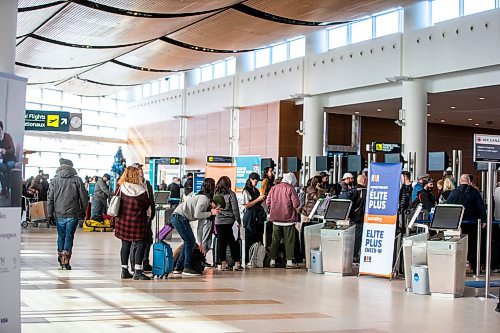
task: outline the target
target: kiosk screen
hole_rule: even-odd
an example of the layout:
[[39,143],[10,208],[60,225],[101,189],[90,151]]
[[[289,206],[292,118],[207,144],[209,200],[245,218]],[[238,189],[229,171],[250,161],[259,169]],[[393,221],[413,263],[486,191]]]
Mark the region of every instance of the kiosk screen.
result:
[[324,219],[327,220],[345,220],[347,217],[349,213],[352,203],[350,200],[330,200],[329,204],[325,213]]
[[462,219],[464,208],[462,205],[437,205],[435,209],[432,221],[430,228],[436,230],[458,230],[460,227]]
[[170,195],[170,191],[159,191],[155,193],[155,204],[162,205],[166,205],[168,202]]

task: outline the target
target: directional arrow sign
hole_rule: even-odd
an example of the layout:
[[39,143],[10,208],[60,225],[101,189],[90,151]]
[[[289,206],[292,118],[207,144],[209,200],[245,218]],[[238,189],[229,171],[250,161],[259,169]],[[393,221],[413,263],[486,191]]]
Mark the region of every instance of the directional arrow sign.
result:
[[38,131],[50,131],[65,132],[69,132],[69,122],[70,114],[69,112],[53,111],[30,110],[26,110],[25,117],[25,130]]

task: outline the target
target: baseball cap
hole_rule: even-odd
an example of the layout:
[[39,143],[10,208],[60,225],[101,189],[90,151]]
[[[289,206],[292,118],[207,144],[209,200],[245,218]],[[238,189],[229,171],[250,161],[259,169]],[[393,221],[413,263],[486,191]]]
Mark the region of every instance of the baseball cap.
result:
[[347,178],[354,178],[354,177],[351,173],[347,172],[348,173],[344,173],[343,177],[342,175],[342,180],[345,180]]
[[261,181],[260,175],[257,173],[254,172],[250,173],[250,174],[248,178],[251,179],[252,179],[256,180]]
[[417,176],[417,180],[420,180],[424,178],[428,178],[431,176],[428,174],[420,174]]
[[449,166],[446,170],[446,172],[452,172],[452,168],[450,167]]
[[144,166],[142,164],[135,162],[137,163],[134,163],[130,166],[136,168],[141,168]]

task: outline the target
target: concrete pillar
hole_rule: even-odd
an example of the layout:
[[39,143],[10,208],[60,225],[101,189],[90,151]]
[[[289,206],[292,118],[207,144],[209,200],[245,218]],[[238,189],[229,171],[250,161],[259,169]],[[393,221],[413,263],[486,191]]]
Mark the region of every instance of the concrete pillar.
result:
[[14,74],[15,64],[16,40],[17,12],[18,0],[2,0],[0,3],[0,40],[2,44],[0,48],[0,72]]
[[413,31],[428,27],[432,25],[432,20],[431,5],[430,1],[421,1],[404,8],[403,46],[402,50],[403,54],[402,75],[408,76],[412,76],[412,62],[419,60],[417,59],[412,59],[411,45],[415,42]]
[[317,31],[310,34],[306,35],[306,39],[305,52],[306,57],[310,55],[319,54],[329,51],[328,50],[327,30],[323,29],[318,31]]
[[[306,156],[310,156],[309,172],[308,176],[311,177],[317,174],[316,169],[316,156],[323,156],[324,132],[324,110],[322,100],[319,96],[313,96],[311,97],[305,97],[303,107],[303,134],[302,161],[306,163]],[[305,183],[306,179],[303,183]]]
[[407,156],[408,152],[416,152],[416,160],[415,171],[417,175],[426,172],[427,156],[427,92],[425,80],[420,80],[403,81],[402,111],[403,115],[402,136],[402,142],[404,155]]
[[195,69],[185,72],[185,88],[190,88],[198,85],[201,81],[201,68],[195,68]]
[[255,64],[255,52],[247,52],[241,54],[236,57],[236,72],[237,74],[246,73],[251,71],[254,70]]

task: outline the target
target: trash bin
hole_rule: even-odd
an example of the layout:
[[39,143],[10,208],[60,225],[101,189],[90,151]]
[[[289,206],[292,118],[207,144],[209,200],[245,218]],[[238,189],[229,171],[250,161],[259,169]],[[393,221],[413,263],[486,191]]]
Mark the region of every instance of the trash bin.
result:
[[414,294],[429,295],[430,293],[429,283],[428,266],[426,265],[419,265],[415,266],[411,266],[412,280],[412,291]]
[[322,252],[318,249],[314,249],[310,251],[311,261],[311,271],[314,273],[319,274],[323,274]]

